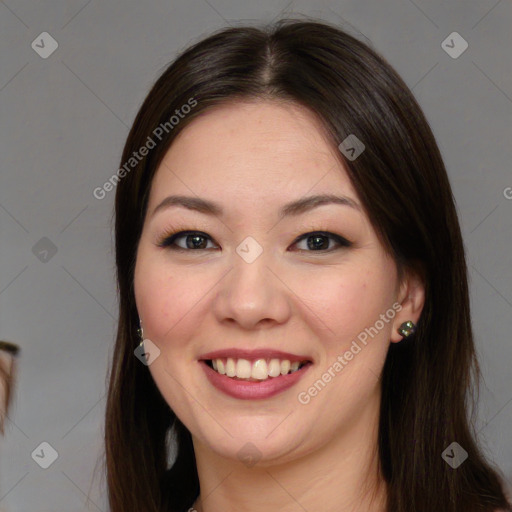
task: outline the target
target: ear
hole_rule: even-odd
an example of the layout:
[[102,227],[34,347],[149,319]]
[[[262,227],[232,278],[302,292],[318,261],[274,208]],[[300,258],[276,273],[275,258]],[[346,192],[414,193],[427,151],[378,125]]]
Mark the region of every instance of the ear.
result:
[[424,280],[417,271],[409,270],[405,272],[404,277],[398,287],[398,292],[397,301],[400,305],[401,309],[397,309],[397,313],[394,319],[390,342],[397,343],[401,341],[405,338],[397,331],[401,324],[409,320],[417,324],[420,318],[423,308],[425,300],[425,289]]

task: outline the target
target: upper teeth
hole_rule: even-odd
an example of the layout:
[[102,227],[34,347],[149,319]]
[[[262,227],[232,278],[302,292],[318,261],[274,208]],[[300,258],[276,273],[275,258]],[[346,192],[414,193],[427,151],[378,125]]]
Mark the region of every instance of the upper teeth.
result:
[[259,359],[253,362],[245,359],[238,359],[228,358],[226,359],[216,359],[212,360],[212,367],[219,373],[229,377],[250,378],[261,380],[265,380],[269,377],[277,377],[280,375],[285,375],[291,372],[297,371],[300,367],[300,363],[296,361],[292,363],[288,360],[270,359],[268,362],[264,359]]

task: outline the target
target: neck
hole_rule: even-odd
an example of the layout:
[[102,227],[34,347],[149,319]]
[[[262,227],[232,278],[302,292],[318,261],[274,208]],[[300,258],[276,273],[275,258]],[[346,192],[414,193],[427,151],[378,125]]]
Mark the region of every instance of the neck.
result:
[[192,507],[198,512],[224,512],[228,510],[241,510],[253,512],[266,512],[271,509],[286,512],[308,511],[337,512],[384,512],[386,508],[386,487],[380,471],[378,453],[378,407],[369,407],[347,431],[339,433],[317,449],[303,456],[282,464],[268,462],[247,467],[238,461],[222,457],[193,437],[201,494]]

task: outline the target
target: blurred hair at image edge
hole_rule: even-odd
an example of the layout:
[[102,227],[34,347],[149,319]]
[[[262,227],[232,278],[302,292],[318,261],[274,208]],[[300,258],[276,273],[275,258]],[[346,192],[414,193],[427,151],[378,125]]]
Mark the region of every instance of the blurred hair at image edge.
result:
[[1,392],[0,399],[0,431],[1,435],[5,435],[5,418],[9,411],[11,405],[16,378],[17,364],[17,360],[20,350],[18,345],[7,341],[0,341],[0,388]]

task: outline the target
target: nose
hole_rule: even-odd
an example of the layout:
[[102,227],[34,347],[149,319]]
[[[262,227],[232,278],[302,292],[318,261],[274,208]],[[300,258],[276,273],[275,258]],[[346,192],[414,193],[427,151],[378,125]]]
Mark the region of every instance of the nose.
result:
[[271,262],[264,250],[256,259],[246,258],[243,252],[233,254],[233,264],[231,268],[219,283],[217,294],[214,300],[214,313],[219,321],[225,323],[236,323],[239,327],[249,330],[264,326],[269,327],[286,322],[290,315],[292,293],[280,277],[277,271],[271,267]]

